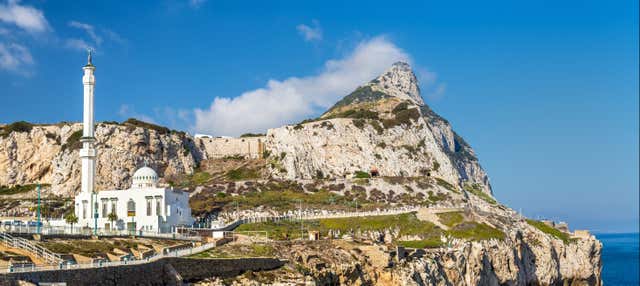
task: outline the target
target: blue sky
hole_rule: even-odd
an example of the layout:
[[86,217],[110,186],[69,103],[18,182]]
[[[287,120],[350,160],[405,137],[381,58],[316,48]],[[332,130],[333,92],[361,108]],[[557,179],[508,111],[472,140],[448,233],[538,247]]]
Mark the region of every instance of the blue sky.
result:
[[200,0],[130,1],[125,5],[112,1],[0,1],[0,97],[3,107],[0,122],[23,120],[38,122],[80,121],[81,117],[81,67],[85,61],[83,46],[94,46],[97,71],[96,120],[122,120],[133,116],[179,129],[223,135],[257,131],[317,115],[333,102],[398,59],[408,60],[417,71],[427,104],[451,122],[455,129],[474,147],[490,177],[497,199],[531,217],[545,217],[568,221],[572,227],[604,231],[638,231],[638,91],[638,1],[417,1],[413,2],[365,1],[257,1],[253,2]]

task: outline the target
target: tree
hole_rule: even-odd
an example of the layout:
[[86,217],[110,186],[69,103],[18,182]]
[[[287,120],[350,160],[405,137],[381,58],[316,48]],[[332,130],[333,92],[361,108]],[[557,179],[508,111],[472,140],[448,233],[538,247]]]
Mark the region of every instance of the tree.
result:
[[70,212],[66,214],[64,218],[66,222],[67,223],[71,225],[71,232],[73,232],[73,225],[78,222],[78,218],[75,214],[74,212]]
[[114,227],[114,221],[118,220],[118,217],[116,213],[114,212],[110,212],[112,213],[109,213],[107,217],[111,224],[111,228],[113,231]]

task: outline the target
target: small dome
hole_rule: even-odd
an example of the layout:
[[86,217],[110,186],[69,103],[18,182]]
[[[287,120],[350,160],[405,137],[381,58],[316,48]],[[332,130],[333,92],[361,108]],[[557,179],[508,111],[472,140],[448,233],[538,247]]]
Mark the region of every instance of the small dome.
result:
[[158,176],[156,172],[150,167],[144,166],[136,171],[133,176],[133,181],[132,188],[136,188],[155,187],[158,180]]

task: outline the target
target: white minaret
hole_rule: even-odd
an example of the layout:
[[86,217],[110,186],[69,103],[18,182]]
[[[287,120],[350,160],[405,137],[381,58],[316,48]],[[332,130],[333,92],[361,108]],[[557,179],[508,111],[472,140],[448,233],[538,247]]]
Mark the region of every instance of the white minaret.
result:
[[89,194],[94,193],[96,161],[96,151],[93,146],[95,141],[94,132],[94,93],[95,79],[94,75],[95,67],[92,63],[91,54],[91,50],[88,50],[88,63],[83,67],[84,73],[83,77],[84,93],[83,124],[83,136],[81,139],[83,146],[80,152],[80,156],[82,164],[81,175],[82,175],[81,186],[81,192],[84,194]]

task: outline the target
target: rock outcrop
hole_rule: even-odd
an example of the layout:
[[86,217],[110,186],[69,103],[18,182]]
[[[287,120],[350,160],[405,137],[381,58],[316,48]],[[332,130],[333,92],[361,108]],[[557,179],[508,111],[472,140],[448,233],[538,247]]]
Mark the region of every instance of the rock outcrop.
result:
[[[398,258],[397,253],[383,245],[369,245],[336,241],[325,241],[310,243],[281,243],[275,244],[280,256],[306,269],[306,277],[296,277],[301,282],[311,280],[317,285],[418,285],[422,286],[444,285],[602,285],[600,254],[603,245],[593,237],[566,244],[559,240],[552,239],[531,229],[525,228],[515,232],[505,241],[494,240],[475,242],[458,241],[450,247],[434,250],[410,250],[406,257]],[[389,251],[395,255],[389,256]]]
[[298,178],[339,177],[348,177],[360,172],[376,171],[382,176],[435,176],[455,184],[479,184],[485,192],[491,194],[491,187],[486,173],[479,164],[474,152],[468,144],[453,131],[449,123],[430,109],[421,98],[416,77],[406,63],[396,63],[381,76],[360,87],[340,101],[318,120],[268,130],[266,148],[272,155],[272,171],[274,176],[291,179]]
[[[96,177],[97,190],[128,188],[134,171],[146,163],[154,168],[163,176],[192,173],[202,155],[194,145],[192,139],[184,133],[150,129],[129,125],[98,123],[96,127],[96,147],[98,151]],[[78,153],[79,146],[78,141],[82,128],[82,124],[57,124],[55,125],[36,125],[26,132],[12,132],[0,139],[0,185],[10,186],[37,183],[49,184],[52,194],[70,196],[78,192],[80,187],[80,159]]]

